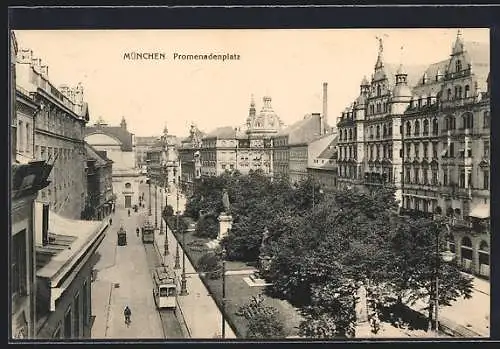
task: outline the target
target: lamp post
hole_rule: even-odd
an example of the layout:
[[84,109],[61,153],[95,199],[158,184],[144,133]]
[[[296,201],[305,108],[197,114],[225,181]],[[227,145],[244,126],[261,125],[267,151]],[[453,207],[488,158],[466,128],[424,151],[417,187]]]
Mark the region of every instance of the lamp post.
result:
[[149,175],[148,178],[149,176],[148,181],[148,189],[149,193],[148,208],[148,216],[151,216],[151,178]]
[[[167,256],[169,253],[168,234],[168,229],[167,220],[166,222],[167,217],[165,217],[165,230],[164,249],[164,256]],[[165,191],[165,210],[168,206],[168,192],[167,188],[168,184],[168,173],[167,171],[166,184],[164,189]]]
[[[178,237],[179,229],[178,231],[179,225],[179,211],[178,209],[179,197],[177,194],[177,201],[176,228],[177,239],[176,250],[175,262],[174,269],[180,269],[180,263],[179,244]],[[184,277],[185,279],[185,269],[182,274]]]
[[162,235],[163,233],[163,190],[161,186],[160,189],[160,227],[159,234]]
[[226,255],[226,251],[225,247],[222,251],[222,306],[223,310],[221,316],[222,314],[222,329],[221,331],[223,340],[225,337],[225,316],[224,318],[226,303]]
[[158,189],[156,181],[155,184],[155,231],[158,227],[157,222],[157,195]]
[[[436,267],[435,290],[435,298],[434,302],[435,308],[435,330],[436,336],[439,336],[439,322],[438,318],[439,310],[439,274],[441,265],[441,261],[448,263],[454,259],[455,255],[454,253],[450,251],[448,247],[445,251],[441,252],[439,244],[440,240],[440,231],[438,228],[436,235],[436,252],[435,250],[436,258]],[[449,226],[446,222],[445,226],[449,233]]]
[[[187,289],[186,271],[185,268],[185,257],[186,259],[185,251],[183,250],[182,267],[181,286],[180,295],[183,296],[188,294]],[[176,226],[176,230],[179,234],[179,213],[180,215],[179,206],[179,192],[177,189],[176,201],[177,199],[177,215]],[[183,249],[187,248],[185,246],[185,233],[184,230],[182,233]]]

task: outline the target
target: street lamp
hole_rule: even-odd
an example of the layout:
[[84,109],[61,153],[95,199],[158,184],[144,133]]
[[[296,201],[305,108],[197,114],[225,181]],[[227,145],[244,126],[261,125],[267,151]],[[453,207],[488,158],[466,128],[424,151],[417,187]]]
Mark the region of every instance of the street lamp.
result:
[[[177,203],[176,222],[176,231],[177,237],[176,252],[174,269],[180,269],[180,263],[179,244],[179,239],[178,241],[179,235],[178,237],[179,229],[179,212],[178,208],[179,204],[179,197],[177,193]],[[185,279],[185,271],[183,271],[183,275]]]
[[222,303],[222,308],[223,310],[221,316],[222,314],[222,331],[221,331],[223,340],[225,337],[225,318],[226,298],[226,251],[225,247],[222,251]]
[[[186,255],[184,249],[186,248],[185,243],[185,233],[183,230],[182,234],[183,248],[182,273],[181,280],[181,287],[180,294],[181,296],[186,295],[188,294],[187,289],[187,282],[186,278],[185,261]],[[179,232],[179,213],[180,215],[179,206],[179,192],[180,191],[176,190],[177,194],[177,209],[176,230],[178,234]]]
[[158,227],[157,222],[157,196],[158,188],[155,180],[155,231]]
[[[164,249],[164,256],[167,256],[169,253],[168,234],[167,216],[166,218],[165,216],[165,230]],[[165,210],[168,206],[168,192],[167,188],[168,184],[168,173],[167,171],[166,184],[164,189],[165,191]]]
[[[455,254],[449,250],[448,245],[446,250],[441,252],[440,251],[439,240],[440,242],[440,230],[437,230],[436,237],[436,268],[435,291],[435,301],[434,299],[435,307],[435,330],[436,336],[439,336],[439,322],[438,318],[439,308],[439,274],[441,263],[441,261],[447,263],[451,262],[454,258]],[[444,224],[448,231],[448,233],[450,229],[448,224]]]
[[151,178],[149,175],[148,178],[149,176],[148,181],[148,189],[149,193],[148,208],[148,216],[151,216]]

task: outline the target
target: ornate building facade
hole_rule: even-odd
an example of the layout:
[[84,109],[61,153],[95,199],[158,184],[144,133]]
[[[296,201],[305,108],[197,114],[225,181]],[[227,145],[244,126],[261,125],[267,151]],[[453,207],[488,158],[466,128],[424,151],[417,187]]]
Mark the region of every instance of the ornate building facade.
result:
[[393,84],[382,55],[383,49],[381,42],[372,82],[363,79],[360,94],[353,104],[345,110],[338,125],[339,131],[339,182],[352,185],[394,185],[403,213],[419,213],[424,215],[443,214],[449,218],[451,231],[448,237],[450,248],[456,253],[457,261],[465,270],[489,277],[489,256],[490,234],[489,228],[490,132],[489,45],[475,42],[464,42],[460,30],[449,58],[430,65],[424,69],[415,82],[410,82],[408,70],[402,64],[393,75]]
[[50,186],[40,191],[38,199],[49,202],[53,210],[66,217],[74,219],[80,218],[84,208],[86,191],[85,164],[85,153],[83,137],[84,128],[89,119],[88,107],[84,99],[83,85],[79,84],[74,88],[63,85],[57,88],[50,82],[48,74],[48,66],[42,64],[41,59],[34,57],[32,51],[28,49],[21,49],[17,55],[16,74],[16,94],[19,101],[17,108],[17,131],[18,155],[39,160],[46,160],[54,164],[50,177]]
[[181,183],[182,190],[190,194],[194,188],[194,184],[195,180],[201,178],[201,154],[200,152],[202,143],[202,139],[204,135],[193,123],[189,130],[190,136],[182,140],[178,150],[178,154],[180,162]]

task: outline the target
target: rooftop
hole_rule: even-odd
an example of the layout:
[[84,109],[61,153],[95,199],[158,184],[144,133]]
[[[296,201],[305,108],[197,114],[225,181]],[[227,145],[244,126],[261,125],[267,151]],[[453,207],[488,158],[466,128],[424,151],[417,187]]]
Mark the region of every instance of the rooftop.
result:
[[104,124],[97,123],[92,126],[85,127],[85,136],[93,134],[99,133],[113,137],[119,140],[121,144],[121,150],[126,152],[133,151],[133,134],[128,131],[125,127],[119,126],[108,126]]
[[100,233],[104,227],[104,223],[100,221],[94,221],[72,220],[62,217],[51,211],[49,215],[49,242],[46,246],[36,245],[36,256],[37,276],[51,279],[60,275],[66,267],[70,265],[77,257],[84,247]]
[[[276,137],[284,136],[288,136],[288,145],[298,144],[302,144],[307,143],[311,141],[320,137],[320,114],[313,114],[311,115],[307,115],[302,119],[280,131],[276,135]],[[325,129],[330,129],[330,127],[325,123]]]
[[96,160],[96,166],[105,166],[108,164],[114,162],[106,156],[103,151],[98,151],[89,144],[85,142],[85,146],[87,159],[91,159]]
[[229,126],[225,126],[223,127],[219,127],[204,136],[203,139],[217,138],[218,139],[236,139],[236,135],[237,131],[233,127]]

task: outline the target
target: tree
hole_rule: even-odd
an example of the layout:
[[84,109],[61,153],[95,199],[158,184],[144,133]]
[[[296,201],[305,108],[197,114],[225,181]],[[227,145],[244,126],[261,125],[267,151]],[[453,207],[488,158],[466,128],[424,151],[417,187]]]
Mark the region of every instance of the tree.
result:
[[252,297],[249,302],[239,308],[237,315],[244,317],[248,322],[248,329],[246,335],[247,338],[267,339],[278,339],[286,337],[283,324],[279,318],[277,309],[273,307],[265,305],[263,296],[261,294],[257,297]]
[[197,263],[197,270],[201,272],[205,272],[210,279],[218,279],[222,275],[221,268],[221,260],[217,253],[213,252],[214,251],[210,251],[205,254],[201,256]]
[[201,217],[196,225],[196,229],[194,234],[198,237],[213,239],[215,239],[218,235],[218,229],[219,231],[218,223],[215,217],[210,215],[209,215]]
[[171,205],[167,205],[164,209],[163,213],[163,217],[165,218],[172,217],[174,214],[174,210],[172,206]]
[[418,300],[426,300],[428,304],[428,313],[429,323],[433,320],[434,302],[436,291],[436,276],[439,280],[439,306],[448,306],[459,297],[470,298],[472,294],[472,278],[461,273],[456,264],[447,264],[441,261],[437,251],[445,251],[445,242],[443,236],[445,230],[443,224],[438,220],[432,220],[424,218],[415,219],[401,216],[396,233],[392,241],[395,257],[392,262],[393,266],[392,284],[400,295],[400,302],[404,295],[407,302],[413,304]]

